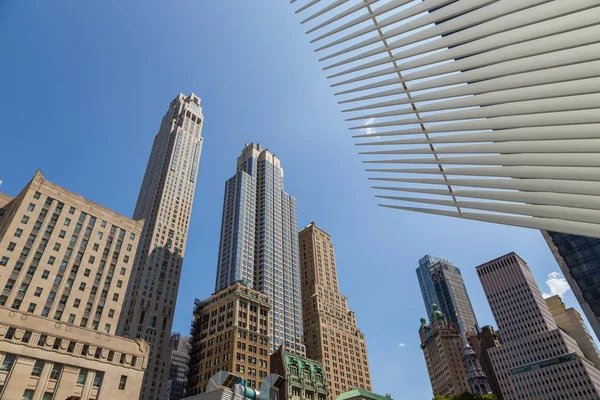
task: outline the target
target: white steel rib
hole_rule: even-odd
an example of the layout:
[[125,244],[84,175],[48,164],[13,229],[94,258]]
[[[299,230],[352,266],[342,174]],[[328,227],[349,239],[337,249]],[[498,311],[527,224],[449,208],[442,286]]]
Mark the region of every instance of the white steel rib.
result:
[[[384,207],[600,238],[600,0],[293,0],[293,4],[328,75],[346,119],[359,142],[371,180],[379,182],[374,188]],[[420,207],[401,204],[419,203]]]

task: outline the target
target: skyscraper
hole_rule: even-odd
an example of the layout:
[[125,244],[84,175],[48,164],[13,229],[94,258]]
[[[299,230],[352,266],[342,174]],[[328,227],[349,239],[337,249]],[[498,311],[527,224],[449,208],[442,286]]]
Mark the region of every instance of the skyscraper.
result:
[[516,253],[510,253],[477,267],[477,272],[499,329],[502,341],[500,346],[487,349],[489,354],[505,400],[522,399],[550,400],[557,399],[597,399],[600,392],[600,371],[594,367],[593,361],[588,360],[575,339],[558,326],[541,293],[527,264]]
[[321,362],[328,377],[330,397],[334,399],[344,392],[357,388],[372,390],[370,371],[364,334],[357,327],[355,313],[348,308],[346,297],[340,294],[338,282],[335,253],[330,235],[319,228],[312,222],[299,233],[302,297],[304,333],[307,357]]
[[596,336],[600,340],[600,239],[554,232],[541,231],[561,270],[586,316]]
[[296,200],[284,191],[284,182],[283,171],[278,158],[260,145],[261,144],[246,144],[237,160],[237,173],[226,182],[217,273],[215,291],[221,290],[237,280],[247,280],[253,288],[268,296],[272,303],[270,323],[271,353],[284,344],[286,351],[304,354],[301,301],[300,272],[298,257],[297,219]]
[[463,351],[463,342],[458,325],[447,320],[442,312],[433,303],[430,318],[430,324],[427,324],[426,319],[422,317],[419,333],[421,343],[420,347],[423,351],[434,395],[457,395],[470,390]]
[[201,132],[203,123],[203,116],[199,98],[194,93],[186,97],[182,93],[172,101],[155,138],[135,209],[133,219],[145,221],[137,252],[117,333],[124,336],[146,339],[151,345],[150,359],[140,398],[147,400],[163,400],[168,373],[171,349],[169,341],[188,231],[202,146]]
[[173,333],[170,338],[172,351],[171,352],[171,357],[169,373],[166,390],[165,400],[179,400],[185,398],[188,376],[191,344],[190,346],[190,337],[184,336],[179,333]]
[[448,260],[428,254],[419,260],[419,266],[416,271],[424,302],[426,312],[430,312],[432,305],[439,303],[432,280],[430,270],[433,265],[441,261],[448,263],[450,263]]
[[419,260],[419,266],[416,270],[426,308],[430,310],[433,304],[437,304],[440,310],[450,322],[456,323],[462,333],[467,332],[477,331],[477,322],[471,302],[469,297],[459,268],[454,266],[447,260],[434,256],[428,255]]

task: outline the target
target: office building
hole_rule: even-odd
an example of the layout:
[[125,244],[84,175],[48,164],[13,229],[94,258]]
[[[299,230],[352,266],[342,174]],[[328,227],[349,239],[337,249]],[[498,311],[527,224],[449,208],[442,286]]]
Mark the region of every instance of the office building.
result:
[[554,399],[598,399],[600,387],[600,372],[585,355],[576,340],[572,337],[557,324],[540,291],[527,264],[516,253],[510,253],[477,267],[477,271],[500,333],[502,341],[501,345],[488,350],[504,400],[523,399],[549,400]]
[[285,383],[279,391],[279,398],[282,400],[307,399],[318,400],[331,400],[330,393],[325,372],[321,363],[286,351],[282,345],[278,350],[270,356],[271,363],[270,370],[271,374],[275,374],[285,379]]
[[173,333],[170,338],[171,342],[171,357],[169,373],[165,395],[165,400],[179,400],[186,397],[187,381],[189,370],[190,352],[191,348],[190,343],[190,338],[177,333]]
[[134,399],[138,397],[148,359],[149,345],[142,339],[127,339],[66,322],[42,317],[33,313],[6,307],[0,307],[0,399],[57,400],[71,398],[83,400],[116,399]]
[[300,270],[298,255],[297,214],[296,200],[284,191],[284,173],[279,159],[259,144],[246,144],[237,160],[237,173],[226,181],[216,284],[216,291],[220,290],[239,280],[247,280],[253,288],[268,296],[272,304],[270,321],[271,353],[281,345],[288,351],[304,354],[301,301]]
[[429,325],[423,317],[419,331],[421,344],[427,367],[432,389],[434,395],[458,395],[470,390],[464,359],[464,349],[461,333],[456,323],[448,321],[434,303]]
[[212,376],[219,371],[228,371],[246,380],[247,387],[257,390],[269,371],[270,337],[268,332],[270,303],[267,296],[252,289],[248,281],[240,281],[220,290],[204,301],[196,300],[191,333],[191,356],[187,393],[189,397],[206,391]]
[[133,219],[145,221],[135,260],[132,260],[133,274],[129,284],[123,310],[120,317],[117,333],[125,337],[143,338],[151,344],[151,350],[147,373],[145,377],[141,397],[145,400],[163,400],[168,376],[171,351],[169,341],[188,233],[203,139],[201,133],[204,119],[199,99],[194,93],[186,97],[181,93],[170,104],[168,111],[163,117],[159,131],[155,138],[135,209]]
[[432,279],[430,269],[438,262],[443,262],[450,264],[449,260],[427,254],[419,260],[419,266],[416,270],[417,275],[422,294],[426,312],[429,313],[433,304],[439,304],[439,302]]
[[600,340],[600,239],[554,232],[541,231],[561,270],[586,316],[596,336]]
[[502,394],[492,364],[491,360],[488,353],[488,349],[496,347],[500,345],[498,335],[491,326],[487,325],[481,328],[479,332],[469,332],[467,335],[468,342],[476,354],[482,369],[486,377],[491,391],[499,400],[503,400]]
[[21,192],[13,199],[5,195],[0,199],[0,266],[4,272],[0,276],[0,305],[58,321],[114,335],[131,273],[143,222],[132,220],[86,199],[45,179],[42,172],[38,170],[33,178]]
[[335,251],[330,235],[319,228],[313,222],[299,232],[300,261],[304,334],[307,357],[322,363],[329,382],[330,397],[334,399],[342,393],[355,388],[372,389],[365,337],[357,326],[355,313],[348,308],[347,298],[341,294],[339,289]]
[[[437,305],[441,311],[449,321],[457,325],[462,333],[469,332],[477,332],[478,328],[477,322],[472,305],[465,286],[460,269],[446,260],[435,256],[427,255],[420,260],[417,270],[417,274],[426,308],[430,310],[433,304]],[[433,300],[437,302],[427,303]]]
[[567,308],[560,296],[555,295],[545,299],[547,305],[557,326],[577,342],[586,359],[593,363],[596,368],[600,370],[600,355],[598,349],[585,324],[579,312],[573,308]]

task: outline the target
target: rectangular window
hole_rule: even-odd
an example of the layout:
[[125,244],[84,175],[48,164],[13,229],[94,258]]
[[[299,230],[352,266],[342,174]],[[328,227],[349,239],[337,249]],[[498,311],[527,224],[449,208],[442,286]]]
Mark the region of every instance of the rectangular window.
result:
[[103,235],[103,234],[102,232],[98,232],[97,234],[97,238],[100,239],[102,239]]
[[50,256],[48,262],[49,265],[54,265],[56,258],[52,256]]
[[[4,359],[0,365],[0,371],[9,371],[11,370],[16,358],[16,355],[12,354],[6,354],[4,358]],[[6,334],[5,337],[6,339]]]
[[123,287],[122,286],[122,282],[123,281],[119,280],[118,279],[116,287],[119,288]]
[[52,392],[45,392],[42,398],[42,400],[52,400],[54,395],[54,393]]
[[6,266],[8,264],[9,260],[9,258],[4,256],[0,259],[0,266]]
[[39,199],[41,195],[41,193],[36,191],[34,194],[34,199]]
[[63,366],[62,364],[56,363],[53,366],[50,376],[50,379],[57,380],[58,380],[62,372]]
[[126,385],[127,381],[127,376],[123,375],[122,374],[120,379],[119,386],[119,390],[125,390]]
[[83,283],[80,283],[79,289],[80,291],[84,291],[86,286],[86,283],[82,282]]
[[32,313],[34,312],[37,305],[34,303],[30,303],[29,307],[28,308],[27,312]]
[[120,270],[120,274],[123,275],[125,275],[126,271],[126,270],[125,268],[121,268]]
[[84,272],[84,276],[87,277],[89,277],[90,276],[91,270],[86,268]]
[[8,245],[7,250],[12,252],[12,250],[13,252],[16,246],[16,243],[12,242],[11,241]]
[[44,365],[44,361],[42,360],[36,360],[32,371],[31,376],[39,377],[40,376]]
[[59,243],[55,243],[53,249],[55,251],[59,251],[61,247],[61,244]]
[[73,324],[75,320],[76,316],[75,314],[70,314],[68,319],[68,323],[69,323]]
[[65,227],[66,226],[69,226],[71,222],[72,221],[68,218],[66,218],[64,222]]
[[18,228],[15,232],[14,236],[18,238],[20,238],[23,232],[23,230]]
[[69,211],[70,212],[68,213],[73,215],[74,214],[76,209],[74,207],[70,207]]
[[62,230],[61,230],[59,234],[59,238],[65,238],[66,234],[66,231]]
[[99,388],[101,387],[104,375],[104,372],[100,371],[96,371],[93,383],[93,385],[91,386]]
[[113,318],[114,316],[115,311],[114,309],[110,309],[108,315],[109,318]]
[[115,293],[113,296],[113,301],[118,301],[119,297],[119,296],[120,295]]
[[88,371],[89,370],[81,368],[83,369],[80,369],[79,374],[77,380],[77,384],[85,384],[86,379],[87,377]]
[[106,333],[109,333],[111,328],[111,324],[105,324],[105,329],[104,329]]
[[49,270],[44,270],[41,277],[43,278],[41,279],[47,279],[49,275],[50,270],[49,272]]
[[26,215],[22,217],[21,222],[21,223],[26,224],[27,224],[29,220],[29,216],[26,216]]
[[74,304],[73,303],[74,308],[79,308],[80,303],[80,299],[75,299]]
[[37,287],[34,293],[34,296],[39,297],[40,297],[43,291],[43,288],[39,287]]
[[28,389],[27,388],[24,392],[22,397],[21,400],[33,400],[34,390]]

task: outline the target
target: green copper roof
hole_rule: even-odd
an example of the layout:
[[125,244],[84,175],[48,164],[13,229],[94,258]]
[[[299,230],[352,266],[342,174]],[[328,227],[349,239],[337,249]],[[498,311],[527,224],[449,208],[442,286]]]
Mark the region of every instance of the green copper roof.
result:
[[385,396],[378,395],[363,389],[358,388],[347,392],[342,393],[338,396],[336,400],[342,400],[353,399],[359,397],[363,397],[375,400],[390,400],[392,399]]

